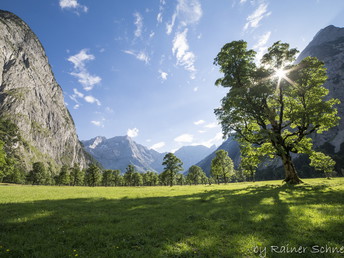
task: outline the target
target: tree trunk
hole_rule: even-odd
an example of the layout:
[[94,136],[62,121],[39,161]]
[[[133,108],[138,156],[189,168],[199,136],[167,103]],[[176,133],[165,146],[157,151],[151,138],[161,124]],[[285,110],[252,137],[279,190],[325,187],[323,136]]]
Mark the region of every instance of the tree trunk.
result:
[[289,153],[282,155],[282,159],[285,172],[285,177],[284,182],[288,183],[289,184],[294,184],[292,185],[303,183],[303,181],[299,178],[291,157]]

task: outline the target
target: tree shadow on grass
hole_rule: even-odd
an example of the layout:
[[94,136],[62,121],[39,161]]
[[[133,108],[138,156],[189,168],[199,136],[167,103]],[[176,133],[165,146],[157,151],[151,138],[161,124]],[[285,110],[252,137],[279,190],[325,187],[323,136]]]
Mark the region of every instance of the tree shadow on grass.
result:
[[162,197],[110,199],[100,198],[53,200],[38,201],[30,203],[17,203],[1,205],[0,222],[0,256],[17,257],[65,257],[77,255],[81,257],[247,257],[259,255],[259,250],[263,251],[266,246],[266,257],[294,257],[289,254],[280,254],[269,252],[271,246],[303,246],[309,248],[303,257],[319,257],[319,254],[310,254],[310,248],[314,245],[344,246],[343,237],[344,221],[343,217],[344,195],[342,191],[329,191],[326,186],[318,187],[305,185],[297,187],[267,185],[234,190],[212,190],[197,194],[172,197]]

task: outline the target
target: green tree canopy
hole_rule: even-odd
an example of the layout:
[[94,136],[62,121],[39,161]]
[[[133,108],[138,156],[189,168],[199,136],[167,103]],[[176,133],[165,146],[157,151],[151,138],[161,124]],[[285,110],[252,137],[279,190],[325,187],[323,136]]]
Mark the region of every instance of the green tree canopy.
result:
[[217,180],[219,184],[221,178],[224,182],[227,183],[227,181],[234,173],[234,167],[232,159],[228,156],[228,152],[224,150],[220,150],[216,151],[216,155],[214,159],[212,160],[211,165],[211,173]]
[[39,185],[44,184],[46,180],[47,174],[45,166],[42,162],[37,162],[33,163],[33,169],[29,172],[28,177],[28,181],[32,183],[34,185]]
[[134,173],[136,173],[137,172],[135,166],[131,164],[129,164],[124,175],[125,184],[129,186],[133,186],[134,184]]
[[172,153],[167,153],[164,157],[162,165],[164,165],[165,166],[164,173],[166,173],[166,177],[169,185],[172,186],[176,178],[176,174],[180,171],[184,170],[183,169],[182,165],[183,165],[182,161],[178,158]]
[[58,184],[61,185],[69,185],[70,183],[70,174],[69,169],[67,165],[63,165],[60,170],[60,172],[58,178]]
[[192,183],[196,185],[196,184],[203,183],[206,176],[204,172],[201,167],[194,165],[189,168],[189,172],[187,176],[187,178],[188,182]]
[[85,184],[93,187],[99,185],[101,181],[102,174],[100,168],[94,164],[92,164],[86,169],[85,178]]
[[298,51],[290,48],[288,43],[275,42],[263,57],[259,66],[255,62],[256,51],[247,50],[247,43],[243,41],[234,41],[230,43],[225,44],[215,59],[214,64],[219,66],[221,71],[224,75],[216,81],[215,85],[220,85],[229,89],[228,93],[222,100],[221,107],[214,111],[221,123],[224,136],[234,134],[242,144],[242,148],[250,147],[258,157],[268,156],[272,158],[280,157],[283,163],[285,174],[285,182],[293,184],[301,183],[291,158],[291,153],[305,153],[311,156],[315,154],[312,150],[312,140],[309,136],[313,133],[321,133],[336,125],[339,119],[334,105],[340,102],[336,99],[327,99],[328,91],[323,85],[327,78],[324,64],[315,57],[307,57],[297,64],[292,64]]
[[85,173],[82,169],[81,171],[80,167],[76,164],[75,163],[72,169],[71,167],[70,177],[71,183],[74,187],[75,186],[83,185],[84,181],[84,177]]

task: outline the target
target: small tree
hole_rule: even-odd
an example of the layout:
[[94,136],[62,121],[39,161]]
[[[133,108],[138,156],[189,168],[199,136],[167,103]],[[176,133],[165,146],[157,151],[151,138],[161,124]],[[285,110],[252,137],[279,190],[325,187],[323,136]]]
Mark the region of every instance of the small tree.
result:
[[43,163],[41,162],[37,162],[33,163],[33,169],[29,172],[27,180],[32,183],[34,185],[40,185],[45,183],[46,179],[46,169]]
[[219,180],[221,177],[226,184],[227,180],[234,174],[234,166],[232,160],[228,155],[228,152],[224,150],[218,150],[214,159],[212,160],[211,165],[211,172],[213,176],[217,179],[218,184],[219,184]]
[[315,167],[316,170],[322,171],[324,172],[326,177],[329,179],[331,175],[334,170],[335,162],[332,158],[320,152],[314,152],[310,157],[311,162],[310,163],[311,166]]
[[85,183],[86,185],[94,187],[100,184],[102,175],[101,172],[100,168],[94,164],[92,164],[86,169],[85,178]]
[[80,168],[76,163],[71,170],[70,175],[70,180],[72,185],[75,186],[83,185],[84,180],[84,176],[85,172],[82,170]]
[[143,183],[143,179],[141,173],[137,172],[136,171],[133,175],[132,180],[133,186],[141,186]]
[[177,173],[176,177],[176,181],[178,185],[182,185],[186,184],[186,179],[184,175],[179,173]]
[[121,176],[121,171],[119,170],[113,170],[113,185],[115,186],[119,186],[123,185],[123,181],[124,181],[122,174]]
[[58,179],[58,184],[61,185],[69,185],[70,183],[70,175],[68,166],[64,165],[61,168]]
[[179,171],[183,171],[182,165],[183,165],[182,161],[178,158],[172,153],[167,153],[164,158],[163,161],[162,165],[166,166],[164,171],[167,175],[167,180],[170,186],[173,186],[174,180],[175,182],[176,175]]
[[102,185],[105,186],[113,186],[114,184],[115,179],[115,175],[113,170],[106,170],[103,172],[102,181]]
[[134,184],[134,180],[133,175],[137,172],[135,166],[130,164],[126,169],[126,171],[124,175],[124,180],[126,185],[131,186],[135,185]]
[[198,166],[194,165],[189,168],[189,172],[187,176],[188,179],[186,179],[190,182],[194,183],[195,185],[200,183],[203,182],[204,182],[204,178],[206,178],[206,176],[203,170]]

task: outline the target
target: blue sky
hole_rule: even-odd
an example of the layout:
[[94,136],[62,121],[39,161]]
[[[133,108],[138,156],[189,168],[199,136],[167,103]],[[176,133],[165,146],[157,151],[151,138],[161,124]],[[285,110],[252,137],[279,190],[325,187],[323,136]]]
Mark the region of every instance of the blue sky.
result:
[[221,129],[218,125],[213,111],[219,104],[226,91],[213,85],[219,76],[218,68],[213,65],[213,60],[224,44],[231,41],[243,39],[261,56],[272,43],[281,40],[301,50],[307,45],[319,30],[331,24],[340,27],[344,27],[344,1],[340,0],[205,0],[100,0],[1,0],[0,9],[11,11],[19,16],[29,25],[39,38],[45,49],[56,78],[63,90],[66,102],[75,122],[79,139],[85,140],[98,136],[112,137],[128,134],[137,142],[161,152],[175,150],[184,145],[220,145],[222,141]]

